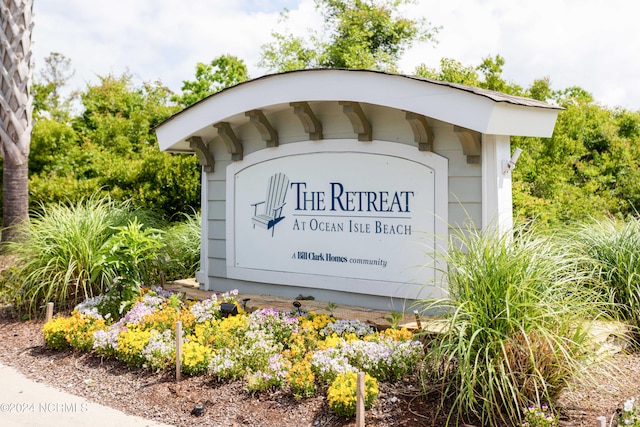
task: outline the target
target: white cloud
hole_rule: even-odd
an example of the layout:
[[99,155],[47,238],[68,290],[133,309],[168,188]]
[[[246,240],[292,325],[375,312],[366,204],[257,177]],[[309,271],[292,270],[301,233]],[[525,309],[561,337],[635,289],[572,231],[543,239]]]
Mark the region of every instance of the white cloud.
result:
[[[439,37],[441,43],[427,54],[422,53],[432,67],[437,66],[441,57],[451,57],[467,65],[478,65],[482,57],[498,55],[505,57],[504,77],[526,88],[534,79],[549,76],[555,90],[577,85],[594,94],[597,101],[610,106],[621,106],[635,110],[640,110],[640,55],[640,34],[633,3],[622,0],[584,0],[579,2],[568,0],[515,1],[511,0],[454,0],[447,2],[419,2],[417,9],[434,23],[444,27]],[[419,56],[411,52],[405,59],[405,63],[419,63]]]
[[[70,58],[76,71],[75,88],[83,88],[86,83],[97,81],[96,75],[120,74],[128,70],[139,81],[159,80],[174,90],[180,90],[182,80],[193,80],[196,62],[208,62],[222,54],[236,55],[245,61],[253,78],[266,72],[257,67],[261,45],[270,41],[271,31],[282,29],[277,19],[285,6],[291,10],[289,28],[297,34],[306,34],[309,28],[319,29],[321,22],[316,14],[313,0],[190,0],[185,2],[162,0],[112,0],[105,2],[78,0],[35,1],[34,56],[36,71],[50,52],[59,52]],[[597,101],[607,105],[640,110],[640,39],[634,3],[624,0],[539,0],[535,2],[519,0],[419,0],[410,10],[411,16],[422,16],[435,25],[442,26],[437,45],[423,44],[410,50],[400,63],[404,72],[412,72],[416,65],[423,63],[436,68],[442,57],[454,58],[466,65],[478,65],[483,57],[500,54],[505,58],[504,77],[526,88],[537,78],[549,76],[555,90],[577,85],[594,94]]]

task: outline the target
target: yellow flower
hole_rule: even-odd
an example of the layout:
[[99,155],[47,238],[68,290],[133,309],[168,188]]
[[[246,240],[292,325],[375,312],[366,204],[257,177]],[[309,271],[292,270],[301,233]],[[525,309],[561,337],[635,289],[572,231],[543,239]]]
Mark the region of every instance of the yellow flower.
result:
[[[336,414],[347,417],[351,417],[355,415],[357,399],[357,373],[353,372],[343,374],[339,374],[335,379],[327,391],[327,397],[330,409]],[[378,387],[377,380],[368,374],[365,374],[365,408],[370,408],[377,398],[379,392]]]
[[184,343],[182,349],[182,369],[186,374],[193,375],[206,371],[212,354],[212,349],[209,347],[201,344],[194,340],[191,340]]
[[148,343],[151,335],[153,331],[140,328],[142,327],[133,326],[119,333],[118,338],[118,345],[115,356],[132,366],[142,366],[144,359],[142,351]]
[[304,360],[293,364],[289,370],[287,377],[289,383],[294,397],[298,399],[313,396],[316,390],[315,381],[315,376],[312,371],[308,358]]
[[55,318],[43,326],[43,333],[47,347],[60,350],[69,347],[83,351],[90,351],[93,345],[93,333],[96,331],[105,327],[105,323],[103,319],[99,319],[74,311],[70,317],[63,317]]

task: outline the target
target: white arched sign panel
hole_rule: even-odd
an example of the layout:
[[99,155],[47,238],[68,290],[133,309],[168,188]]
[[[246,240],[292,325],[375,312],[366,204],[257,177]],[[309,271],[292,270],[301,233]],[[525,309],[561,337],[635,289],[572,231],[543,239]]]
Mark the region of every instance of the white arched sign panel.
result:
[[304,286],[376,295],[418,299],[425,285],[433,284],[436,274],[437,253],[447,230],[447,159],[431,152],[421,152],[412,146],[382,141],[364,143],[353,140],[333,140],[320,143],[309,141],[258,151],[227,167],[227,276],[231,278],[296,286]]

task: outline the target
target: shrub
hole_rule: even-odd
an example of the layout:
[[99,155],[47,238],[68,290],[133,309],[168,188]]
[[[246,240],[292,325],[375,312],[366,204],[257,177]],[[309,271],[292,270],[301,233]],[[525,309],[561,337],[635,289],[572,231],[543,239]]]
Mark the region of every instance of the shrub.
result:
[[172,365],[175,361],[176,353],[175,338],[172,329],[168,329],[161,333],[155,330],[152,330],[147,344],[143,349],[141,354],[145,361],[142,366],[147,369],[158,371],[165,369]]
[[252,312],[249,316],[251,324],[251,330],[257,330],[262,331],[276,342],[281,343],[286,349],[289,345],[289,341],[293,333],[297,333],[299,322],[298,318],[290,315],[285,312],[272,309],[263,309]]
[[397,380],[405,377],[415,371],[424,354],[422,344],[418,341],[409,340],[407,341],[396,341],[390,338],[385,338],[374,341],[367,341],[355,340],[348,343],[341,348],[341,352],[346,356],[350,364],[360,370],[365,371],[374,377],[379,380]]
[[431,342],[425,357],[424,380],[426,384],[434,382],[443,390],[442,403],[449,399],[452,404],[448,419],[466,415],[476,415],[484,425],[519,424],[524,420],[522,410],[531,403],[552,402],[569,378],[580,370],[586,348],[585,320],[592,314],[597,300],[582,285],[580,276],[571,257],[551,239],[534,235],[533,231],[519,232],[516,237],[471,231],[466,235],[454,236],[448,256],[448,269],[444,274],[449,287],[449,297],[425,302],[423,309],[445,311],[445,331]]
[[154,275],[154,262],[161,247],[160,237],[161,231],[153,228],[146,228],[135,217],[124,226],[114,227],[116,232],[105,242],[106,253],[101,261],[107,269],[117,274],[112,283],[106,291],[106,299],[103,308],[114,318],[118,318],[128,311],[140,296],[141,288],[144,283],[150,284],[151,279]]
[[229,348],[222,348],[217,351],[215,351],[211,358],[208,369],[210,374],[220,380],[223,380],[240,378],[244,375],[245,369],[241,361],[237,358],[236,353]]
[[268,358],[268,364],[257,370],[248,372],[245,377],[247,385],[247,390],[252,393],[264,391],[272,388],[281,387],[286,383],[287,374],[292,364],[280,354],[274,354]]
[[72,348],[79,351],[90,351],[93,347],[95,331],[102,329],[105,325],[104,319],[78,313],[75,311],[69,319],[69,323],[65,325],[66,335],[66,339],[71,347]]
[[120,331],[118,335],[118,342],[115,354],[118,359],[123,361],[133,367],[142,367],[145,362],[143,351],[151,338],[152,332],[136,325],[132,325]]

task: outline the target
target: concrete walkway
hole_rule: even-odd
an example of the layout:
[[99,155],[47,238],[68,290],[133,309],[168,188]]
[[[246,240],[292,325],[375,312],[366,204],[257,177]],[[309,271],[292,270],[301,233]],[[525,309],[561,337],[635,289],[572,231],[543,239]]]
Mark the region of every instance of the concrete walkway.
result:
[[56,426],[129,427],[171,427],[171,426],[144,419],[140,417],[128,415],[120,411],[98,404],[29,379],[13,368],[0,363],[0,425],[4,427],[49,427]]

